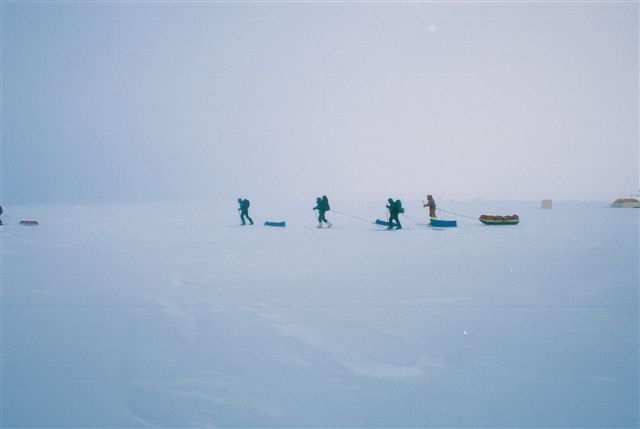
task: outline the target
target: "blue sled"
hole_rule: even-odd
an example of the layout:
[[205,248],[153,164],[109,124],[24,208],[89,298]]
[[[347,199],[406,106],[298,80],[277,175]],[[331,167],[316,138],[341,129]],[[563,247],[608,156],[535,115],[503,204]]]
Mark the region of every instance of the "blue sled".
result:
[[265,226],[278,227],[285,227],[286,225],[285,221],[280,222],[276,222],[268,221],[264,223]]
[[446,228],[457,227],[457,221],[455,220],[443,220],[432,218],[430,220],[429,226],[433,228]]
[[[390,226],[389,222],[378,219],[376,219],[375,224],[388,227]],[[394,223],[392,223],[391,227],[397,227],[398,225]]]

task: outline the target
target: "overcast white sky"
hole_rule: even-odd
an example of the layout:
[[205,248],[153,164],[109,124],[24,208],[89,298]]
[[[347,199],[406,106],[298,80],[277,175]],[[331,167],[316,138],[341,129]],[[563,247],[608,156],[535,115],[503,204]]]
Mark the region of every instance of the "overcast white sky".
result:
[[433,194],[442,198],[614,200],[638,190],[639,136],[638,2],[405,2],[268,2],[2,2],[2,202],[10,203],[174,200],[178,199],[293,198],[312,200],[321,193],[352,200]]

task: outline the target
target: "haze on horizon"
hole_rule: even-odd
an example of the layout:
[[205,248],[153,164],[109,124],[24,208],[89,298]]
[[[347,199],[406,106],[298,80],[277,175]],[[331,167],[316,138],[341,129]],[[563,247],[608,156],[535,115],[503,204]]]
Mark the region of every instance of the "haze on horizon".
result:
[[611,201],[639,190],[639,131],[638,2],[434,2],[329,2],[183,2],[1,2],[2,69],[1,203],[103,202],[250,197],[311,199],[322,194],[355,200],[430,193],[451,199],[575,199]]

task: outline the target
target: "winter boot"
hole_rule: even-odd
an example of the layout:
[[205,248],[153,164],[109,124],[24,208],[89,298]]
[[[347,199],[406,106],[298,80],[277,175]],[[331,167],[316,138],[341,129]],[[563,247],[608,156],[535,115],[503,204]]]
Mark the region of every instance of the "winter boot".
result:
[[317,227],[317,228],[322,229],[323,228],[322,223],[321,221],[320,221]]

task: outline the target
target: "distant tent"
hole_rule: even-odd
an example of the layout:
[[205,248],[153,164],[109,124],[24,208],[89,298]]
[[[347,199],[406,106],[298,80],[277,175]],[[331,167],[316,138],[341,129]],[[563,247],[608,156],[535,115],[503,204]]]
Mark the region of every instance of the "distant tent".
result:
[[630,198],[626,198],[628,199],[618,199],[614,201],[611,205],[611,207],[620,208],[640,208],[640,201],[636,199]]
[[552,209],[552,200],[550,199],[545,199],[541,201],[541,209]]

